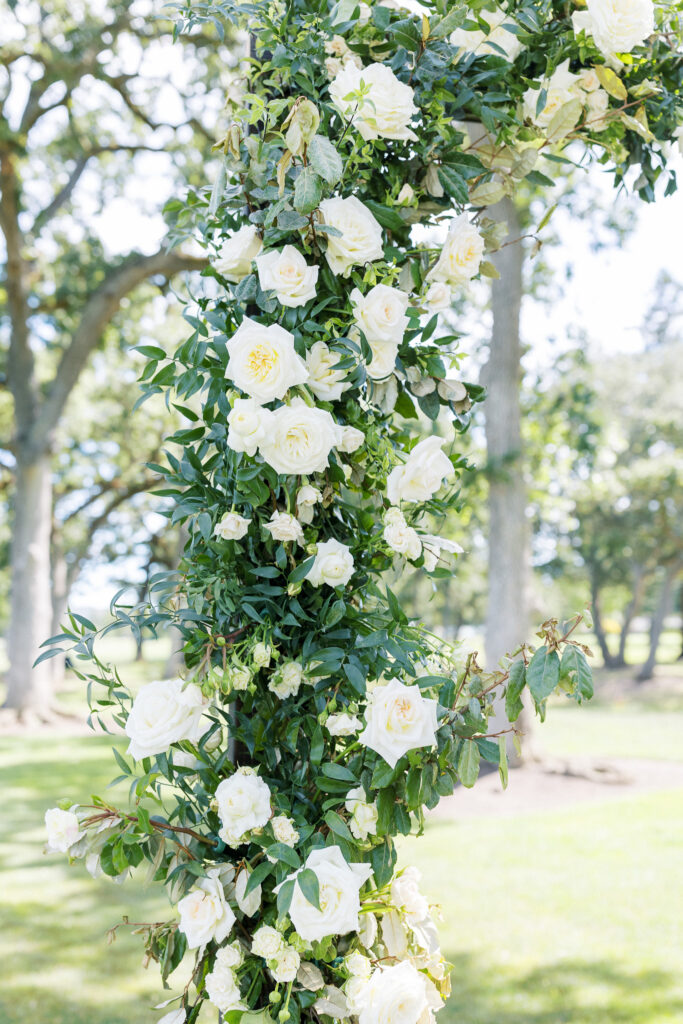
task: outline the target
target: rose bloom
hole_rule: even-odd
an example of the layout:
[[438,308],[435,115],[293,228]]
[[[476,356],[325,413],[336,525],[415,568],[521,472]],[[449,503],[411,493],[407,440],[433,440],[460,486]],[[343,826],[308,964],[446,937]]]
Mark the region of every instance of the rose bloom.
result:
[[227,903],[219,869],[209,868],[206,877],[199,880],[194,889],[179,902],[178,909],[180,916],[179,928],[186,936],[188,948],[193,949],[204,946],[213,939],[220,944],[228,936],[236,919],[233,911]]
[[442,449],[444,440],[436,436],[431,436],[417,444],[410,454],[406,463],[394,468],[389,475],[387,482],[387,494],[391,504],[397,504],[402,501],[415,502],[429,500],[440,488],[444,478],[449,479],[453,477],[454,473],[452,464]]
[[[360,889],[373,873],[370,864],[348,863],[338,846],[315,850],[310,853],[305,863],[305,868],[312,870],[318,878],[320,895],[320,910],[309,902],[297,883],[294,888],[289,915],[298,935],[306,941],[313,942],[331,935],[342,935],[358,930],[360,906]],[[295,880],[298,871],[289,878]]]
[[586,92],[592,92],[598,90],[600,87],[600,81],[594,68],[589,68],[580,72],[579,77],[580,88]]
[[349,426],[343,426],[341,433],[341,438],[336,447],[339,452],[348,453],[353,453],[362,445],[365,439],[365,435],[360,429]]
[[[414,94],[411,87],[401,82],[386,64],[375,63],[363,68],[359,68],[347,61],[329,86],[329,94],[333,104],[343,117],[351,116],[354,125],[364,140],[369,141],[380,137],[404,141],[418,138],[409,126],[413,116],[419,112],[414,103]],[[362,83],[370,89],[359,103],[355,98],[347,98],[350,93],[358,92]]]
[[216,953],[215,963],[224,968],[235,968],[240,966],[243,962],[244,956],[242,948],[237,940],[236,941],[218,949]]
[[258,256],[256,261],[261,289],[265,291],[275,291],[276,297],[281,304],[288,307],[302,306],[316,295],[316,286],[319,270],[318,266],[308,266],[304,257],[293,245],[286,245],[281,251],[273,250]]
[[271,820],[271,825],[275,839],[279,842],[289,846],[294,847],[299,839],[299,833],[295,827],[292,819],[284,815],[274,816]]
[[281,951],[284,945],[284,941],[282,936],[279,931],[271,926],[266,925],[259,928],[254,934],[252,941],[252,953],[267,960],[274,959]]
[[269,532],[274,539],[284,542],[294,542],[298,544],[304,544],[304,535],[301,525],[294,515],[284,512],[275,511],[264,528]]
[[544,82],[546,93],[545,105],[538,114],[537,107],[539,96],[539,90],[532,88],[527,89],[523,97],[523,112],[525,117],[541,128],[547,128],[560,109],[567,103],[581,95],[579,76],[569,71],[569,58],[559,65],[551,77]]
[[225,540],[238,540],[245,536],[248,531],[251,520],[233,512],[227,512],[222,518],[213,530],[213,534],[218,537]]
[[283,664],[278,671],[271,678],[268,685],[268,689],[281,699],[285,699],[291,696],[296,696],[303,681],[303,669],[301,663],[297,661],[283,662]]
[[213,264],[218,273],[232,283],[237,283],[251,273],[252,262],[262,249],[262,241],[255,226],[250,224],[244,226],[227,238],[222,244]]
[[260,451],[266,462],[282,475],[306,475],[323,471],[329,465],[329,454],[340,438],[340,429],[327,410],[309,407],[299,398],[274,411],[269,437],[260,444]]
[[253,652],[253,657],[254,665],[258,668],[264,668],[270,665],[272,654],[272,650],[271,646],[259,641],[254,647]]
[[303,485],[297,493],[297,517],[302,524],[310,524],[313,520],[313,510],[315,505],[322,502],[322,494],[319,489],[310,485]]
[[249,671],[246,667],[241,667],[235,666],[230,669],[229,676],[231,687],[236,691],[246,691],[251,681],[251,675]]
[[425,569],[430,572],[436,568],[438,562],[442,551],[445,551],[450,554],[459,554],[463,552],[463,548],[455,542],[434,535],[426,534],[421,537],[423,548]]
[[276,324],[262,325],[245,316],[240,326],[227,344],[229,359],[225,375],[259,405],[284,397],[289,388],[307,381],[308,375],[305,364],[295,351],[293,334]]
[[390,508],[385,516],[385,525],[383,533],[384,539],[391,549],[397,553],[403,555],[411,560],[415,560],[419,558],[422,551],[422,544],[418,535],[414,528],[408,526],[403,515],[398,508]]
[[326,727],[330,735],[340,737],[354,735],[362,728],[362,724],[358,717],[345,712],[330,715],[326,723]]
[[186,739],[196,743],[201,737],[205,728],[202,720],[205,704],[200,688],[192,684],[187,685],[180,679],[154,681],[142,687],[135,698],[126,723],[125,731],[130,740],[127,752],[137,760],[167,751],[172,744]]
[[600,132],[609,127],[609,118],[605,117],[609,109],[609,95],[605,90],[600,89],[587,94],[587,100],[586,125],[592,132]]
[[357,1024],[426,1024],[432,1019],[431,1011],[439,1008],[442,1004],[433,985],[429,986],[427,977],[418,971],[414,965],[407,960],[393,966],[385,967],[375,970],[365,988]]
[[351,816],[349,827],[354,837],[360,841],[365,841],[370,834],[376,834],[378,817],[378,810],[375,804],[367,801],[365,792],[362,786],[348,791],[345,803],[346,810]]
[[260,403],[252,399],[236,398],[227,418],[228,426],[227,442],[232,451],[243,452],[251,456],[255,455],[259,444],[267,435],[272,415],[271,411],[262,407]]
[[334,197],[322,201],[319,207],[323,224],[341,231],[341,236],[328,236],[326,258],[333,273],[348,278],[353,267],[383,258],[382,231],[381,227],[371,212],[354,195],[346,198]]
[[604,55],[609,57],[619,53],[628,53],[641,44],[653,33],[655,28],[654,7],[652,0],[587,0],[587,10],[573,12],[572,19],[575,33],[584,30],[593,37],[594,42]]
[[462,214],[450,221],[447,237],[438,260],[428,275],[429,281],[440,281],[453,285],[463,285],[478,273],[484,252],[484,241],[474,225],[470,223],[467,214]]
[[339,399],[343,393],[351,386],[345,379],[346,375],[343,370],[333,369],[341,358],[339,354],[331,350],[324,341],[318,341],[311,347],[306,357],[306,364],[309,375],[308,386],[315,396],[322,401],[333,401]]
[[331,587],[346,586],[354,572],[354,561],[349,547],[333,538],[318,545],[315,559],[306,577],[313,586],[319,587],[325,584]]
[[405,183],[400,190],[397,197],[397,202],[402,205],[412,202],[415,197],[415,192],[411,185],[407,183]]
[[277,983],[288,983],[295,980],[301,963],[300,956],[294,947],[286,945],[283,949],[276,957],[274,962],[270,966],[271,972],[274,979]]
[[268,785],[250,768],[243,767],[236,770],[234,774],[220,783],[215,792],[218,814],[223,827],[219,832],[219,837],[231,845],[252,830],[265,826],[271,815],[271,794]]
[[47,832],[47,852],[67,853],[71,847],[81,839],[86,833],[80,829],[80,823],[76,814],[73,810],[65,810],[55,807],[46,811],[44,819]]
[[394,679],[385,685],[377,687],[372,693],[365,712],[366,727],[359,739],[361,743],[378,753],[393,768],[400,758],[410,750],[427,746],[432,747],[436,744],[437,716],[437,701],[423,697],[418,686],[407,686]]
[[452,303],[452,295],[450,287],[444,282],[439,281],[435,281],[430,286],[425,296],[424,301],[431,312],[437,312],[451,307]]
[[232,1010],[244,1010],[246,1005],[241,1002],[241,995],[238,981],[236,976],[232,970],[217,963],[212,972],[205,977],[205,989],[210,1002],[222,1013],[226,1013]]
[[517,35],[506,27],[517,25],[504,7],[501,7],[494,11],[484,9],[478,12],[479,19],[485,21],[489,27],[489,31],[474,30],[470,31],[460,28],[456,29],[450,39],[452,45],[478,55],[488,55],[503,56],[512,63],[524,48]]
[[405,915],[409,922],[421,922],[429,916],[429,906],[419,887],[421,876],[420,870],[412,865],[405,869],[392,881],[390,892],[392,901],[395,907]]
[[374,342],[392,342],[398,344],[402,341],[409,321],[405,314],[411,297],[402,290],[382,284],[372,287],[364,297],[357,287],[351,293],[350,298],[356,323],[370,344]]

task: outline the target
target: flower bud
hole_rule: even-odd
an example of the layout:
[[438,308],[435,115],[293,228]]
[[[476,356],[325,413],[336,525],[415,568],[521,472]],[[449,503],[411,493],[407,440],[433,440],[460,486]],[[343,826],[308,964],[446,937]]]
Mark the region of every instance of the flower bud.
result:
[[288,595],[291,597],[295,596],[299,594],[302,588],[302,583],[301,581],[294,583],[288,584],[287,591]]

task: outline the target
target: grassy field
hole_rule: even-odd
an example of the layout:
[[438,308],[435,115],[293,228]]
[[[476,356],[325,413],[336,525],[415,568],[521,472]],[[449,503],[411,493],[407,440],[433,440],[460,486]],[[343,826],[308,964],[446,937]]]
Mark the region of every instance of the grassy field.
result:
[[[441,905],[443,949],[455,965],[452,998],[440,1024],[681,1024],[683,1020],[683,934],[680,869],[683,840],[683,790],[516,816],[432,821],[423,840],[402,842],[401,857],[422,867],[428,897]],[[134,882],[119,887],[105,880],[93,881],[80,863],[69,868],[61,856],[43,856],[42,814],[62,796],[85,801],[90,793],[102,792],[114,772],[107,737],[0,738],[0,784],[4,796],[0,848],[0,1023],[7,1024],[144,1024],[160,1016],[149,1009],[168,995],[160,990],[155,966],[142,970],[140,939],[123,928],[112,947],[105,944],[105,931],[125,914],[133,921],[160,920],[170,915],[163,895]],[[548,753],[683,759],[683,700],[676,689],[670,694],[639,692],[579,709],[560,703],[553,708],[539,735]],[[131,666],[128,677],[159,674],[162,651],[151,665]],[[71,687],[66,701],[73,706],[80,700]]]

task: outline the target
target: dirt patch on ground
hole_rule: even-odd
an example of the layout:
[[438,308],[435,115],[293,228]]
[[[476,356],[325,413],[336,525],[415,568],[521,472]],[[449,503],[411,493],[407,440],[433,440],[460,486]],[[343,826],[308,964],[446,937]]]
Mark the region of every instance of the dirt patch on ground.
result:
[[507,790],[503,790],[498,772],[493,772],[479,779],[472,791],[459,787],[452,796],[444,798],[432,814],[436,816],[462,819],[482,817],[514,817],[522,813],[551,811],[581,803],[620,799],[647,792],[683,788],[683,762],[572,757],[568,759],[552,759],[526,765],[511,771]]

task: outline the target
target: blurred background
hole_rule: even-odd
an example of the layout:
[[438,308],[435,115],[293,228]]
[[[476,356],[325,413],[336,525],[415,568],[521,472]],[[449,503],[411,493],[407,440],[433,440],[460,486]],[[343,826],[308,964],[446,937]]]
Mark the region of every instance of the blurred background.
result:
[[[442,907],[443,950],[455,964],[452,1001],[439,1019],[446,1024],[671,1024],[683,1021],[681,852],[683,848],[683,570],[681,367],[683,346],[682,194],[645,205],[613,189],[608,173],[576,156],[550,197],[530,186],[517,205],[492,208],[521,241],[496,255],[500,280],[477,283],[446,317],[463,336],[453,376],[487,385],[488,399],[458,443],[473,464],[462,483],[467,510],[438,529],[464,547],[453,579],[435,587],[417,571],[397,585],[410,613],[492,665],[549,616],[564,618],[590,607],[582,638],[593,650],[597,697],[581,709],[557,697],[543,726],[525,723],[522,757],[503,796],[497,775],[484,776],[473,791],[459,791],[433,814],[425,839],[402,842],[402,857],[421,866],[429,896]],[[16,2],[4,14],[0,70],[0,488],[0,704],[0,778],[4,797],[0,845],[0,1021],[64,1024],[128,1024],[149,1019],[149,1008],[163,999],[154,966],[144,972],[137,938],[128,927],[107,947],[104,932],[127,914],[131,921],[161,920],[170,913],[162,895],[136,881],[121,888],[43,855],[42,815],[61,796],[79,800],[104,789],[114,773],[110,738],[89,732],[84,687],[63,659],[32,667],[39,644],[64,622],[67,608],[103,625],[113,594],[125,587],[124,601],[144,600],[150,576],[177,563],[184,539],[165,519],[155,468],[177,416],[160,398],[135,408],[146,345],[172,352],[188,331],[182,307],[202,295],[201,252],[187,239],[169,254],[169,224],[182,237],[186,193],[190,210],[203,202],[218,170],[212,146],[225,127],[224,99],[235,88],[245,41],[209,33],[172,45],[169,26],[144,2]],[[132,687],[173,671],[173,638],[138,641],[115,634],[98,651]]]

